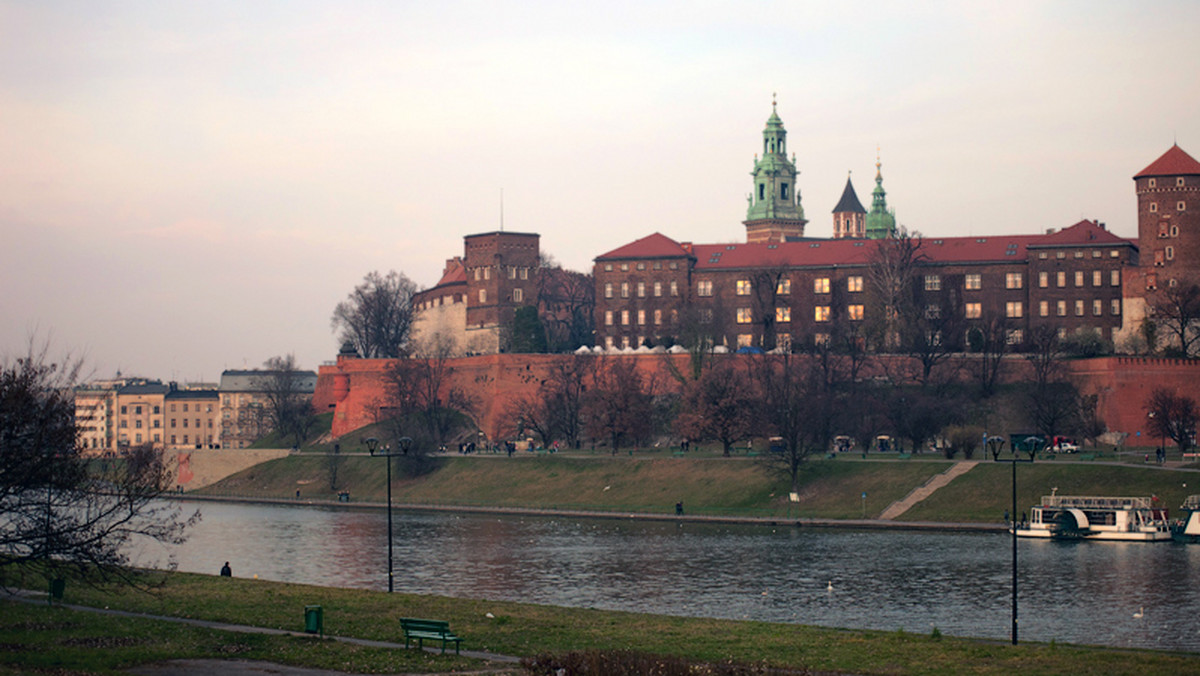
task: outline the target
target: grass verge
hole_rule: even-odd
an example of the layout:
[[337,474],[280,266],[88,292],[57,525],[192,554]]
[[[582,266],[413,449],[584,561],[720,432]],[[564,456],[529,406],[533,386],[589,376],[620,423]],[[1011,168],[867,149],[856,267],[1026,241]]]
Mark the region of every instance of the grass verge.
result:
[[[951,462],[935,458],[907,460],[813,459],[803,468],[799,503],[788,504],[789,485],[751,458],[597,457],[528,454],[514,457],[438,457],[435,471],[418,477],[395,476],[392,499],[400,503],[628,512],[673,513],[676,502],[682,502],[688,514],[833,519],[872,518],[935,475],[948,469]],[[336,500],[339,492],[348,491],[352,501],[385,501],[384,459],[348,454],[339,461],[336,487],[330,487],[330,459],[320,454],[296,454],[257,465],[200,490],[199,494],[249,497]],[[1178,507],[1189,492],[1184,483],[1200,484],[1194,473],[1139,466],[1046,460],[1018,466],[1018,510],[1025,510],[1057,486],[1059,495],[1158,495],[1168,509]],[[1005,511],[1011,509],[1010,465],[985,460],[902,515],[900,520],[999,523]]]
[[[596,650],[618,650],[674,656],[696,661],[752,663],[836,673],[875,674],[1200,674],[1200,655],[1027,643],[1019,646],[943,636],[822,628],[797,625],[676,617],[406,594],[391,594],[189,574],[150,573],[160,584],[152,594],[127,588],[99,589],[68,583],[68,602],[148,613],[294,630],[302,629],[304,605],[323,605],[326,634],[389,641],[398,640],[400,616],[446,619],[465,641],[464,648],[517,656]],[[0,664],[21,674],[48,670],[108,673],[136,664],[178,657],[239,657],[363,673],[429,673],[481,668],[479,662],[418,652],[349,646],[328,640],[232,634],[151,620],[115,618],[5,601],[0,617]],[[48,649],[64,641],[68,650]]]

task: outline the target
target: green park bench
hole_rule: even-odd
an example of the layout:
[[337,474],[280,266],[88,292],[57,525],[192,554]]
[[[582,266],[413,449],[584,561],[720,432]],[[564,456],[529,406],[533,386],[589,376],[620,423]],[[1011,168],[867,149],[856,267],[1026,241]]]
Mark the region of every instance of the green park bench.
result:
[[423,640],[427,639],[441,642],[443,655],[448,642],[454,642],[456,654],[459,654],[461,639],[450,632],[449,623],[445,621],[410,618],[401,618],[401,624],[405,639],[405,649],[409,647],[410,640],[415,638],[418,642],[418,647],[423,649]]
[[911,457],[912,457],[910,453],[900,453],[897,457],[898,459],[905,460],[911,459]]
[[1079,455],[1079,461],[1093,461],[1097,458],[1097,454],[1091,453],[1083,454]]
[[836,454],[831,452],[826,454],[825,457],[826,460],[833,460],[837,458]]

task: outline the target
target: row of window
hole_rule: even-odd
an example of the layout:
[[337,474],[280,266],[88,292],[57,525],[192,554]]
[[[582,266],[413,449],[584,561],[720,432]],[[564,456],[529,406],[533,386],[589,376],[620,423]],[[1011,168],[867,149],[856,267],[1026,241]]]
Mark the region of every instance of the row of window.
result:
[[[1148,188],[1157,188],[1157,178],[1148,178]],[[1183,177],[1176,177],[1176,187],[1185,187],[1185,181]]]
[[[189,419],[183,417],[181,428],[189,428]],[[201,419],[197,418],[194,422],[194,427],[199,428],[202,426]],[[172,417],[169,427],[173,428],[177,428],[176,419]],[[207,428],[213,428],[213,419],[207,419]]]
[[[656,280],[651,287],[654,297],[663,297],[664,286],[662,282]],[[642,298],[647,297],[647,282],[636,282],[636,291],[637,297]],[[621,298],[630,298],[631,286],[629,282],[622,282],[619,287]],[[666,286],[670,296],[678,296],[678,282],[673,280]],[[605,298],[614,298],[614,284],[610,283],[606,283],[604,289]]]
[[[1176,211],[1181,212],[1186,211],[1186,201],[1178,201],[1176,205]],[[1159,211],[1158,207],[1158,203],[1152,202],[1149,206],[1149,211],[1152,213],[1156,213]]]
[[[824,277],[813,279],[813,289],[815,294],[827,294],[831,292],[832,283],[830,278]],[[745,296],[752,294],[753,285],[750,279],[738,279],[735,285],[736,295]],[[861,292],[863,288],[863,276],[851,276],[846,278],[847,291],[854,293]],[[714,288],[713,281],[709,280],[698,280],[697,285],[697,295],[704,297],[712,296]],[[787,295],[791,293],[791,280],[785,278],[777,282],[775,291],[776,295]]]
[[[1109,257],[1115,259],[1120,258],[1120,251],[1117,249],[1109,249]],[[1085,252],[1082,250],[1074,250],[1073,257],[1076,259],[1081,259],[1085,257]],[[1066,251],[1060,250],[1055,252],[1055,259],[1066,259]],[[1047,260],[1049,256],[1049,252],[1045,251],[1040,251],[1037,257],[1041,260]],[[1091,257],[1095,259],[1101,258],[1102,254],[1100,250],[1091,250]]]
[[[182,435],[182,443],[186,445],[191,443],[189,435]],[[170,435],[170,444],[174,445],[178,443],[176,435]],[[213,443],[212,436],[209,434],[205,443],[210,445]],[[200,443],[202,438],[198,434],[195,439],[195,443]],[[158,441],[157,437],[154,441]]]
[[[1093,270],[1091,276],[1091,287],[1101,287],[1104,283],[1104,272],[1100,270]],[[1057,288],[1065,288],[1067,284],[1067,271],[1059,271],[1054,274]],[[1120,270],[1109,270],[1109,286],[1118,287],[1121,283]],[[1038,287],[1043,288],[1049,288],[1050,273],[1046,271],[1038,272]],[[1085,287],[1086,271],[1074,271],[1074,287]]]
[[[654,261],[651,267],[655,270],[659,270],[663,269],[663,261]],[[630,264],[626,262],[618,264],[620,271],[630,271]],[[635,264],[637,270],[642,271],[647,269],[647,262],[639,262]],[[678,269],[678,261],[669,261],[668,266],[669,270],[674,270]],[[604,266],[604,270],[610,272],[614,270],[614,264],[607,262]]]
[[[1103,316],[1105,302],[1100,299],[1093,299],[1091,303],[1091,316]],[[1064,317],[1068,315],[1068,301],[1060,300],[1055,303],[1055,316]],[[1086,316],[1086,300],[1074,300],[1074,316]],[[1109,304],[1109,311],[1112,316],[1119,316],[1121,312],[1121,299],[1110,299]],[[1040,301],[1039,306],[1039,316],[1044,317],[1050,316],[1050,305],[1048,301]]]
[[[519,288],[514,288],[511,293],[511,301],[517,303],[523,302],[523,290]],[[479,289],[478,293],[479,303],[485,305],[488,301],[488,295],[486,289]]]
[[[621,325],[628,326],[632,317],[636,317],[636,325],[646,325],[648,316],[646,310],[637,310],[635,315],[631,315],[631,311],[627,310],[621,310],[618,314],[613,311],[609,310],[605,312],[605,326],[614,326],[614,320],[619,317]],[[664,312],[660,309],[654,309],[651,316],[654,325],[662,325],[664,318]],[[678,323],[678,311],[672,308],[669,315],[671,324]],[[708,315],[711,319],[711,309]]]
[[[529,279],[529,267],[525,267],[507,266],[508,278],[512,280],[519,279],[525,280]],[[491,278],[490,272],[492,267],[475,267],[473,273],[475,281],[490,280]]]
[[[189,403],[182,403],[182,412],[189,412]],[[211,413],[213,409],[211,404],[206,405],[206,412]],[[176,412],[176,404],[172,403],[169,410],[172,412]],[[201,410],[201,405],[197,403],[194,410],[198,412]],[[157,409],[155,412],[157,413]]]
[[[618,314],[613,311],[605,311],[605,325],[612,326],[619,316],[621,326],[628,326],[635,317],[637,325],[647,325],[647,310],[637,310],[634,315],[628,310],[622,310]],[[832,307],[827,305],[814,306],[813,321],[819,323],[830,322],[832,315]],[[1006,302],[1005,309],[1006,318],[1020,318],[1024,317],[1024,303],[1020,301]],[[964,304],[964,316],[968,319],[982,319],[982,302],[969,302]],[[847,305],[847,319],[860,322],[865,316],[865,306],[861,304]],[[753,311],[748,306],[736,309],[736,323],[749,324],[754,322]],[[775,307],[775,322],[787,323],[792,321],[792,307]],[[1104,300],[1094,298],[1091,303],[1091,315],[1104,316]],[[925,307],[925,316],[931,320],[941,317],[941,306],[932,304]],[[1068,300],[1058,300],[1055,305],[1055,315],[1061,317],[1068,316]],[[1074,316],[1085,316],[1087,304],[1085,300],[1074,300]],[[1110,299],[1109,311],[1112,316],[1119,316],[1121,312],[1121,299]],[[1039,301],[1039,316],[1044,317],[1050,316],[1050,301]],[[712,323],[712,309],[701,309],[700,317],[701,323]],[[663,325],[663,311],[656,309],[651,316],[655,325]],[[671,323],[677,322],[678,316],[677,310],[670,310]]]
[[[1018,290],[1024,288],[1024,274],[1017,272],[1005,274],[1005,289]],[[943,287],[941,275],[932,274],[923,276],[923,286],[926,291],[940,291]],[[964,274],[964,290],[982,290],[982,274],[978,273]],[[827,294],[831,292],[833,282],[827,277],[813,279],[813,294]],[[863,276],[851,276],[846,278],[847,292],[854,293],[863,292]],[[698,280],[697,285],[697,296],[708,297],[713,295],[714,286],[712,280]],[[738,279],[736,283],[736,294],[741,296],[750,295],[752,291],[752,281],[747,279]],[[786,295],[791,293],[791,279],[784,279],[777,282],[776,295]],[[1092,286],[1099,286],[1103,285],[1103,271],[1095,270],[1092,273]],[[1110,286],[1120,286],[1120,270],[1111,270],[1110,275]],[[1049,272],[1039,272],[1039,287],[1048,288]],[[1085,278],[1084,270],[1074,272],[1075,286],[1083,286]],[[1066,287],[1066,271],[1059,271],[1057,275],[1058,287]],[[606,297],[612,297],[609,288],[606,284]]]

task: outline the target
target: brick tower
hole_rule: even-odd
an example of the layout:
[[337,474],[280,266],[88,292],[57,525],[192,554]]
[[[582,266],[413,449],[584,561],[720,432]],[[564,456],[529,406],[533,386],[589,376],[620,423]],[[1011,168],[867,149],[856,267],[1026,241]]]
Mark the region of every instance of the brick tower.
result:
[[865,238],[865,223],[866,211],[861,204],[853,187],[850,177],[848,176],[846,185],[840,200],[833,210],[833,221],[834,225],[833,234],[834,239],[851,238]]
[[504,329],[511,325],[516,308],[537,303],[540,235],[500,231],[465,236],[464,241],[464,262],[467,280],[466,336],[468,351],[480,353],[496,353],[507,349]]
[[1169,150],[1134,177],[1138,203],[1138,236],[1140,263],[1144,271],[1146,291],[1153,292],[1158,286],[1174,284],[1185,277],[1200,282],[1200,211],[1200,163],[1174,144]]

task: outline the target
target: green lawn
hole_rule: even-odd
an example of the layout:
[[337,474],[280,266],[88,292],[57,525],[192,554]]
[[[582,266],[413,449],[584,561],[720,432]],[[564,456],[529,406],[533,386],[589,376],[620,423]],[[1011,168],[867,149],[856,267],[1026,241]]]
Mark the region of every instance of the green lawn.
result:
[[[1200,655],[1039,644],[1010,645],[1000,642],[889,632],[829,629],[796,625],[674,617],[502,602],[328,588],[188,574],[157,574],[165,583],[153,594],[126,589],[104,591],[69,582],[66,601],[160,614],[297,630],[303,627],[303,606],[318,603],[324,608],[326,634],[396,641],[400,616],[443,618],[465,640],[464,648],[517,656],[585,650],[627,650],[712,662],[758,663],[839,673],[874,674],[1200,674]],[[479,665],[465,658],[430,656],[412,651],[360,648],[311,639],[234,634],[138,619],[113,619],[60,608],[5,602],[0,617],[0,673],[73,672],[104,673],[134,664],[174,657],[237,657],[370,673],[451,671]],[[49,649],[62,643],[67,649]]]

